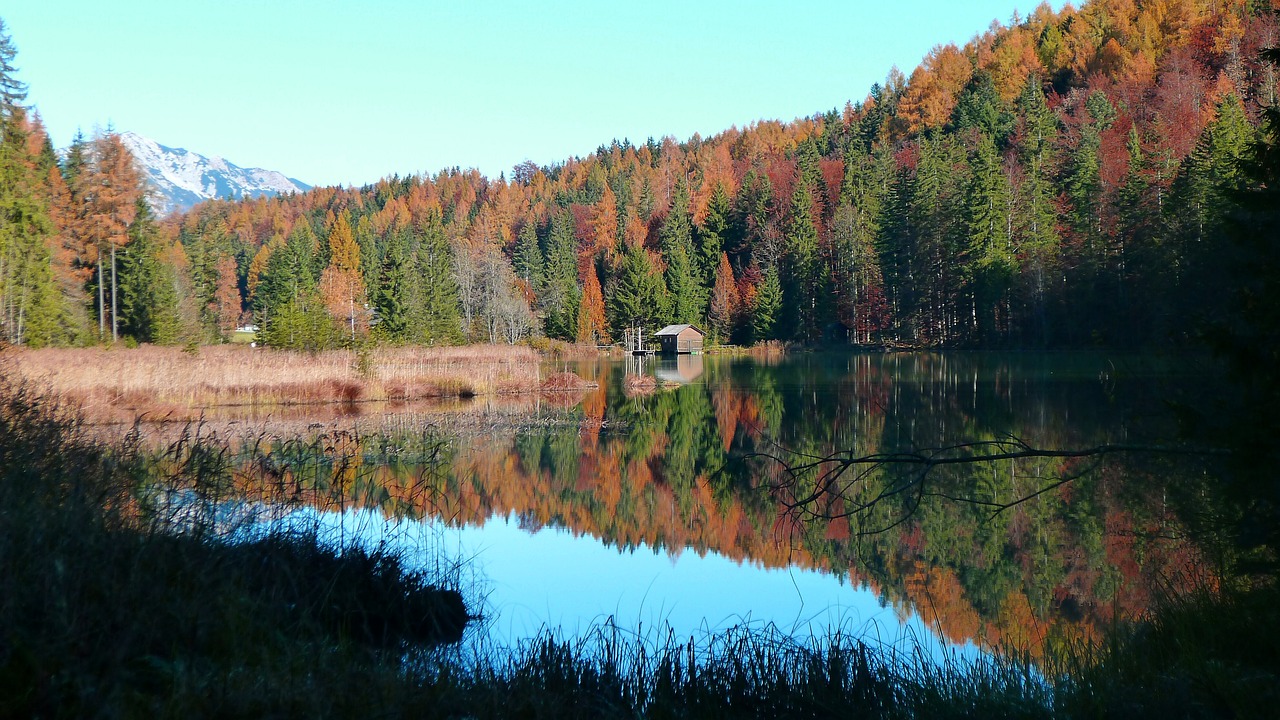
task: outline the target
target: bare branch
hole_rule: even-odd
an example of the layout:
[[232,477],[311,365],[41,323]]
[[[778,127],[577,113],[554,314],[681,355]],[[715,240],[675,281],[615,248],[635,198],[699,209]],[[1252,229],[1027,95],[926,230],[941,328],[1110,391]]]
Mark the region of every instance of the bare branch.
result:
[[[905,512],[886,526],[857,532],[860,536],[885,532],[901,524],[915,513],[924,499],[930,497],[965,503],[989,509],[991,518],[1094,472],[1109,455],[1224,456],[1230,453],[1226,449],[1173,445],[1150,445],[1107,443],[1076,449],[1038,448],[1015,436],[1001,439],[963,442],[937,447],[859,455],[844,451],[821,456],[806,453],[764,452],[748,454],[745,458],[775,463],[783,470],[783,478],[769,486],[787,511],[812,520],[831,520],[861,515],[891,498],[909,495]],[[929,475],[935,468],[947,466],[967,466],[1016,461],[1028,459],[1091,459],[1088,465],[1052,479],[1037,489],[1005,502],[960,496],[927,488]],[[878,490],[869,500],[855,500],[856,490],[867,483],[878,471],[894,467],[915,468],[907,476]],[[831,512],[828,508],[837,501],[843,504],[839,512]],[[814,479],[811,486],[803,480],[810,475]],[[786,497],[791,493],[801,491],[799,497]]]

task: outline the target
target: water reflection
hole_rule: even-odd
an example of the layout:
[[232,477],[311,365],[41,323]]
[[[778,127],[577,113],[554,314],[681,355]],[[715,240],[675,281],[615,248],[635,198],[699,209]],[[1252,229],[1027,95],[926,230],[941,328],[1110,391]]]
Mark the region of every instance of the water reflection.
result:
[[[557,413],[561,421],[445,438],[428,433],[360,435],[290,452],[327,454],[331,472],[314,503],[338,514],[353,506],[374,509],[387,518],[421,518],[489,577],[495,629],[506,637],[520,637],[548,625],[571,631],[603,618],[649,628],[666,621],[687,631],[749,620],[803,632],[827,623],[858,626],[874,620],[883,637],[902,627],[930,630],[951,643],[1041,649],[1045,640],[1094,637],[1118,615],[1131,616],[1147,608],[1160,580],[1194,573],[1201,556],[1187,543],[1163,496],[1164,468],[1109,463],[1033,501],[996,514],[981,504],[884,492],[902,483],[904,470],[887,465],[850,478],[844,493],[823,498],[818,520],[789,514],[775,488],[794,478],[785,465],[839,451],[882,452],[1015,436],[1044,447],[1076,447],[1161,433],[1157,385],[1171,381],[1161,369],[1089,357],[907,355],[805,355],[767,364],[732,358],[689,356],[577,364],[574,371],[599,385],[566,409],[535,404],[528,417]],[[987,502],[1030,494],[1055,478],[1084,469],[1079,460],[1041,459],[999,465],[962,467],[930,477],[932,494]],[[879,498],[864,511],[852,511],[871,496]]]

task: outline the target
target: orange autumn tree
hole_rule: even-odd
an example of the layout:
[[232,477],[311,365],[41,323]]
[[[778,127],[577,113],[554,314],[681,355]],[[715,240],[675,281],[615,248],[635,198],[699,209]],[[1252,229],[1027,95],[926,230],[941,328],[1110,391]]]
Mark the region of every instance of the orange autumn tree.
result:
[[348,330],[353,341],[358,333],[368,331],[368,317],[365,286],[360,271],[360,250],[349,222],[348,215],[344,210],[331,224],[329,234],[330,262],[321,275],[320,288],[324,304],[330,315]]
[[590,215],[590,225],[593,244],[593,254],[604,253],[607,260],[612,262],[615,256],[618,231],[618,213],[616,197],[609,185],[605,184],[600,200],[592,207]]
[[732,268],[726,253],[722,252],[715,276],[715,280],[710,302],[709,323],[713,337],[720,342],[726,341],[732,333],[740,305],[740,299]]
[[216,285],[213,299],[208,308],[215,320],[220,335],[224,338],[229,338],[233,333],[241,311],[241,301],[237,281],[237,266],[234,258],[229,254],[224,254],[215,265]]
[[583,293],[578,312],[576,338],[577,342],[589,344],[608,343],[609,339],[606,322],[603,296],[594,263],[587,263],[583,280]]
[[903,94],[899,108],[899,119],[908,133],[916,133],[926,129],[941,127],[949,120],[961,92],[973,74],[973,66],[969,58],[953,44],[934,47],[912,74],[907,90]]
[[[75,226],[80,237],[79,250],[82,264],[96,267],[97,300],[99,320],[99,338],[105,338],[107,309],[106,286],[110,283],[111,338],[118,341],[117,298],[117,251],[129,242],[129,225],[133,222],[137,201],[143,193],[143,182],[132,155],[116,133],[107,133],[94,139],[89,147],[89,161],[76,178],[75,196],[80,200]],[[110,279],[105,274],[104,256],[110,256]]]

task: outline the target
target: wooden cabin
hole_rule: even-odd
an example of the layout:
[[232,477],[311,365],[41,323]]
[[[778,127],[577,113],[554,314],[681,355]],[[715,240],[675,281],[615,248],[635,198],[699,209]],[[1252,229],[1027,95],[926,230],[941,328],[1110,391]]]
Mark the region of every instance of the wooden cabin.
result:
[[689,354],[701,354],[703,350],[703,342],[705,333],[693,325],[688,324],[668,325],[653,335],[660,343],[662,354],[668,355]]

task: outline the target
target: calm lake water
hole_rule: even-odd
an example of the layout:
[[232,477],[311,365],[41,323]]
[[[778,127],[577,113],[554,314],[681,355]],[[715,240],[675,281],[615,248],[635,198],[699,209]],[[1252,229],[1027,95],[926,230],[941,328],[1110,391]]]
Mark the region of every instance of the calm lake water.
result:
[[[902,463],[839,466],[814,461],[830,456],[911,453],[959,444],[1017,440],[1041,449],[1080,448],[1105,443],[1140,443],[1169,435],[1166,399],[1193,380],[1178,365],[1137,358],[1049,354],[800,354],[766,361],[715,356],[558,363],[547,372],[570,370],[598,385],[590,390],[495,403],[491,433],[480,420],[458,435],[423,434],[415,417],[392,417],[398,433],[339,438],[327,445],[341,502],[301,511],[347,536],[391,537],[426,552],[419,560],[427,568],[461,562],[463,580],[480,588],[486,622],[478,631],[507,644],[549,629],[574,637],[608,621],[628,632],[695,636],[740,625],[769,626],[803,639],[837,630],[928,652],[1021,646],[1036,652],[1046,640],[1096,637],[1115,617],[1142,613],[1162,584],[1194,572],[1201,560],[1166,503],[1163,468],[1124,460],[1043,459],[933,467]],[[1066,475],[1080,478],[997,513],[998,506],[1042,491]]]

